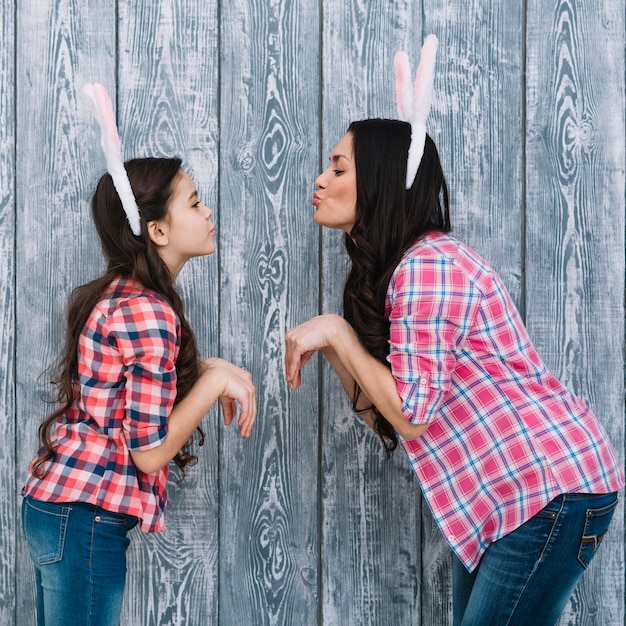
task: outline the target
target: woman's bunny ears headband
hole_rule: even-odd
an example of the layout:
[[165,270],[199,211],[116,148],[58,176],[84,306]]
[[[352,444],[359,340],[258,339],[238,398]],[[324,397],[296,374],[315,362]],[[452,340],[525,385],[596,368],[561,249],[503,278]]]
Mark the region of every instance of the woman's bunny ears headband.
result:
[[106,89],[99,83],[86,84],[83,91],[88,100],[91,110],[101,129],[101,145],[106,158],[107,170],[111,176],[132,231],[135,236],[139,236],[141,232],[140,216],[138,208],[123,161],[121,154],[121,147],[111,101]]
[[397,52],[394,58],[394,66],[396,78],[396,98],[399,116],[402,121],[410,122],[411,127],[411,141],[408,154],[406,185],[406,189],[410,189],[413,183],[423,155],[426,135],[426,128],[425,124],[431,107],[436,55],[438,42],[437,37],[431,34],[425,40],[422,48],[414,85],[411,84],[409,57],[403,52]]

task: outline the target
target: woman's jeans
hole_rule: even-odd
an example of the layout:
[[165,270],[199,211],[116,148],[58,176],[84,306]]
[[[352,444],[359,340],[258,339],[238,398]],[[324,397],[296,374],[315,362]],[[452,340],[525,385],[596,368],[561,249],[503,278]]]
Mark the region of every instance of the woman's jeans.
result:
[[81,503],[50,503],[34,500],[27,496],[22,503],[22,524],[35,568],[37,599],[37,626],[119,626],[126,576],[126,550],[129,544],[127,533],[137,522],[137,518],[107,511],[99,507]]
[[608,527],[617,504],[617,493],[599,495],[579,494],[564,494],[551,501],[546,507],[517,529],[489,546],[476,569],[470,574],[455,556],[453,567],[453,625],[458,626],[512,626],[516,625],[553,626],[557,621],[583,573],[593,557]]

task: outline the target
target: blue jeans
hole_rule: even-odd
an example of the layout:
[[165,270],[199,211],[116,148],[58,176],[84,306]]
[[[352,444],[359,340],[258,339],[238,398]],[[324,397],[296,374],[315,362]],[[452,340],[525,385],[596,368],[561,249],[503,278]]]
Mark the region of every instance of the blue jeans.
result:
[[34,500],[27,496],[22,502],[22,525],[30,550],[35,569],[38,626],[119,626],[126,576],[126,550],[129,544],[127,533],[137,522],[137,518],[107,511],[99,507],[81,503],[50,503]]
[[617,504],[617,493],[599,495],[581,494],[564,494],[551,501],[546,507],[517,529],[488,547],[476,569],[470,574],[455,556],[453,565],[453,625],[458,626],[554,626],[583,573],[593,557],[608,527]]

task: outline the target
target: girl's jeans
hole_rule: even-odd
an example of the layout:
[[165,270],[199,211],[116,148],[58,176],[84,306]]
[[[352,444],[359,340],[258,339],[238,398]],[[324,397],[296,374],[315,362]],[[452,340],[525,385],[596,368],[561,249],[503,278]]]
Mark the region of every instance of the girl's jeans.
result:
[[617,504],[617,493],[599,495],[579,494],[565,494],[556,498],[537,514],[517,529],[489,546],[476,569],[470,574],[455,556],[453,565],[453,625],[458,626],[511,626],[518,625],[553,626],[558,620],[577,583],[592,559],[608,527]]
[[119,624],[126,577],[126,550],[129,543],[127,533],[137,522],[137,518],[107,511],[99,507],[81,503],[50,503],[34,500],[27,496],[22,503],[22,524],[35,568],[38,626],[115,626]]

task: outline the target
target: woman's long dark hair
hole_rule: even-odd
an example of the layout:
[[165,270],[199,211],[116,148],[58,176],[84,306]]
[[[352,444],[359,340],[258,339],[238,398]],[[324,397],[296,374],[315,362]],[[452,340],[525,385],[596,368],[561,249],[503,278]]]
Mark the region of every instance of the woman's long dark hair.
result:
[[[410,189],[405,189],[408,150],[410,145],[411,129],[408,123],[395,120],[371,119],[353,122],[347,131],[352,135],[356,174],[357,197],[355,222],[351,232],[345,234],[345,246],[351,261],[351,268],[346,280],[343,297],[344,317],[354,328],[365,348],[379,361],[388,367],[390,323],[385,314],[385,299],[391,276],[407,249],[426,233],[434,231],[447,232],[451,230],[447,187],[436,146],[430,137],[426,136],[424,152],[416,177]],[[374,411],[374,428],[384,444],[388,456],[398,445],[396,431],[375,406],[370,408]],[[352,401],[355,407],[361,391],[356,383]]]
[[[45,419],[39,427],[40,453],[32,468],[34,476],[42,477],[45,473],[44,465],[55,456],[51,432],[58,419],[69,410],[76,396],[78,341],[86,321],[105,290],[116,277],[131,278],[163,297],[173,308],[181,323],[181,343],[176,363],[177,383],[176,404],[185,397],[199,376],[199,356],[194,334],[184,315],[183,303],[173,284],[173,278],[148,234],[147,223],[152,220],[162,220],[167,216],[168,206],[182,162],[177,158],[144,158],[127,161],[125,165],[141,216],[141,233],[137,238],[133,235],[110,175],[106,174],[99,180],[91,204],[93,219],[108,266],[106,272],[98,278],[73,290],[67,309],[67,324],[64,348],[54,368],[55,401],[59,407]],[[197,462],[197,457],[190,453],[192,437],[173,459],[183,473],[186,466]],[[204,442],[204,433],[198,427],[199,445]]]

